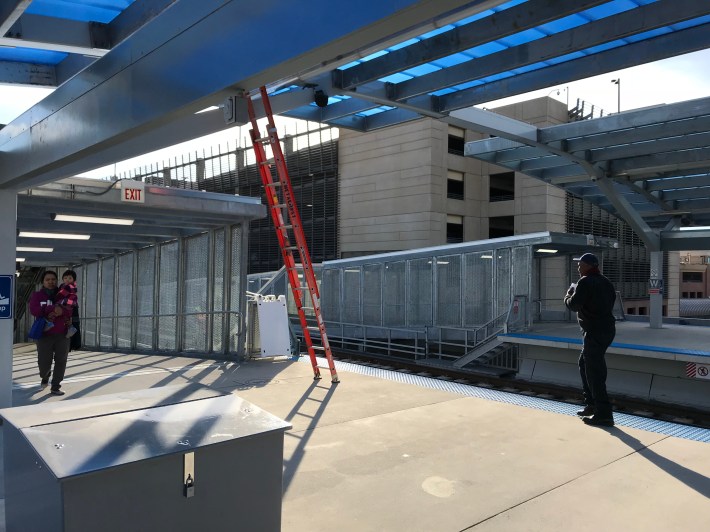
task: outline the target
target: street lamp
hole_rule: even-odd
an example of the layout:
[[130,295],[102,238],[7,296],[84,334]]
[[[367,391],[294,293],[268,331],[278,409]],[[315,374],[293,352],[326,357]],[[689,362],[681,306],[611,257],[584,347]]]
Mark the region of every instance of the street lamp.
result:
[[548,98],[552,93],[556,93],[559,97],[561,91],[566,91],[567,107],[569,110],[569,93],[568,86],[567,86],[561,89],[560,88],[552,89],[548,94]]
[[620,113],[620,96],[621,84],[621,80],[622,79],[619,78],[611,80],[612,83],[617,85],[617,113]]

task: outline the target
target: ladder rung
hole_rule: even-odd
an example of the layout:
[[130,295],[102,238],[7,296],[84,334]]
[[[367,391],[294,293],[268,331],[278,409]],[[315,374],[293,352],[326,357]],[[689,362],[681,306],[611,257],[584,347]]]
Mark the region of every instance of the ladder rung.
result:
[[319,331],[320,329],[319,327],[315,326],[307,326],[306,328],[309,330],[315,330]]
[[306,310],[311,310],[311,311],[315,310],[314,307],[302,306],[301,309]]
[[298,286],[300,287],[295,287],[295,289],[300,290],[309,290],[309,287],[307,286]]
[[280,228],[278,229],[288,230],[293,228],[293,226],[291,225],[282,225],[278,227]]
[[265,186],[270,187],[277,187],[281,186],[281,183],[277,181],[275,182],[273,182],[265,184]]
[[271,207],[276,208],[284,208],[288,206],[285,204],[276,204]]

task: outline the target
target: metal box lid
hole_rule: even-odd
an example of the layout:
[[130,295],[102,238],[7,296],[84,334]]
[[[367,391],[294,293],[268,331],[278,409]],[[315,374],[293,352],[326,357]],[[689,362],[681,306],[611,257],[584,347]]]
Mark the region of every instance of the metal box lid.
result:
[[[46,423],[30,425],[22,423],[22,416],[10,411],[29,407],[0,410],[0,416],[15,424],[46,465],[59,480],[170,454],[194,451],[199,448],[266,433],[287,430],[291,425],[235,395],[220,395],[158,406],[145,406],[135,409],[127,409],[124,400],[118,412],[108,412],[118,399],[114,396],[91,397],[98,414],[87,416],[87,409],[81,405],[74,411],[82,415],[76,419],[67,419],[67,415],[72,409],[71,400],[63,402],[68,407],[62,411],[61,419]],[[132,393],[137,393],[139,403],[146,403],[146,393],[130,392],[116,395],[129,400]],[[43,416],[30,411],[28,417],[37,419]],[[197,395],[206,393],[202,389]]]

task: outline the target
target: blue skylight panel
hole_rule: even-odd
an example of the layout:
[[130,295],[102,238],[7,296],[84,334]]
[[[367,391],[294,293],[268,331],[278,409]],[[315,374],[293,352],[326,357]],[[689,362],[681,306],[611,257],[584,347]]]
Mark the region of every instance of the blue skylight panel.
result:
[[386,106],[382,106],[357,113],[355,114],[358,116],[364,116],[362,117],[375,115],[386,111],[394,109],[394,107]]
[[585,54],[594,54],[609,50],[620,47],[625,45],[627,43],[622,39],[617,39],[617,40],[606,43],[601,44],[584,50]]
[[398,83],[409,80],[413,78],[413,76],[402,73],[396,73],[379,79],[379,81],[386,82],[394,83]]
[[587,54],[581,51],[576,51],[578,52],[574,52],[553,58],[548,59],[545,63],[551,65],[562,63],[572,60],[581,58],[589,54]]
[[389,48],[390,51],[394,51],[411,45],[421,41],[419,40],[421,39],[413,38],[405,41],[401,43],[394,45],[390,47]]
[[429,63],[425,63],[427,64],[420,65],[404,71],[403,73],[416,77],[431,73],[442,69],[436,66]]
[[56,65],[66,58],[68,54],[63,52],[49,51],[19,47],[13,48],[0,47],[0,60],[5,61],[37,64],[42,65]]
[[596,6],[582,12],[581,14],[588,17],[592,20],[598,20],[639,7],[636,3],[630,0],[615,0],[615,1]]
[[648,31],[641,34],[628,36],[625,40],[628,43],[638,42],[655,37],[662,35],[668,34],[672,32],[671,28],[667,27],[663,27]]
[[538,29],[548,34],[552,34],[578,27],[588,23],[589,19],[578,14],[573,14],[557,20],[551,21],[542,25],[538,26]]
[[688,28],[693,27],[710,22],[710,15],[707,15],[690,20],[679,22],[672,25],[670,27],[675,30],[687,29]]
[[438,91],[436,91],[432,93],[431,94],[435,96],[442,96],[448,94],[450,94],[456,92],[454,89],[450,88],[446,88]]
[[382,50],[373,53],[361,59],[359,62],[365,62],[369,61],[378,57],[380,57],[388,53],[387,50]]
[[535,28],[527,30],[496,40],[497,42],[509,47],[525,44],[547,36],[548,35]]
[[433,30],[420,36],[422,40],[428,39],[440,34],[453,30],[456,26],[449,24]]
[[432,64],[445,68],[463,63],[468,61],[472,59],[472,57],[461,53],[457,53],[452,55],[437,59],[437,60],[432,62]]
[[494,53],[498,52],[507,48],[507,47],[497,42],[490,42],[468,49],[462,53],[469,55],[473,58],[482,57]]
[[92,22],[109,23],[135,0],[93,0],[89,2],[85,0],[33,0],[27,8],[26,13],[31,14],[64,19],[86,22]]

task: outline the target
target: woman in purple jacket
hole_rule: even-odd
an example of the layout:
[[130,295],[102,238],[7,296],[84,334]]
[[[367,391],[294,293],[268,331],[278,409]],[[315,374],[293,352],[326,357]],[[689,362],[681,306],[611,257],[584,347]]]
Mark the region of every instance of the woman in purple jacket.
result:
[[[52,376],[51,393],[58,396],[65,395],[61,388],[61,383],[64,377],[67,362],[70,340],[66,335],[68,328],[71,324],[71,309],[54,303],[55,298],[58,292],[56,271],[45,271],[42,280],[42,288],[32,294],[29,304],[31,314],[36,317],[43,317],[53,323],[52,327],[45,330],[42,337],[37,341],[38,363],[42,391],[48,386],[50,376]],[[52,363],[54,359],[54,368],[52,372]]]

